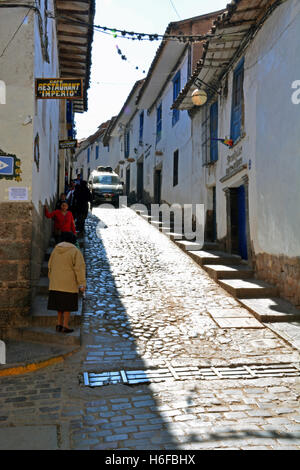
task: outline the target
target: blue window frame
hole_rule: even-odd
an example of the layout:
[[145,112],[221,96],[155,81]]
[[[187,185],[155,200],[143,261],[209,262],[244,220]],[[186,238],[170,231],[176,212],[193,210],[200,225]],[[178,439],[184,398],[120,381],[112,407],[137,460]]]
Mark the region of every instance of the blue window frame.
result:
[[139,116],[139,143],[142,143],[143,139],[144,122],[144,111],[142,111]]
[[160,103],[160,104],[157,108],[157,113],[156,130],[156,142],[157,142],[161,139],[162,129],[162,103]]
[[87,163],[91,162],[90,161],[90,148],[88,148],[87,153]]
[[95,159],[97,160],[99,157],[99,147],[97,144],[96,149],[96,155]]
[[214,139],[218,139],[218,101],[217,101],[210,106],[210,162],[214,162],[218,160],[218,141]]
[[[176,74],[173,80],[173,102],[176,100],[180,92],[181,80],[181,78],[180,69]],[[174,109],[172,115],[172,124],[173,126],[178,122],[179,118],[180,112],[178,109]]]
[[243,111],[244,101],[243,92],[244,70],[244,57],[238,65],[234,72],[233,79],[232,105],[231,120],[231,140],[236,141],[241,135],[242,127]]
[[177,185],[178,185],[179,177],[179,172],[178,174],[179,166],[179,152],[180,151],[176,150],[173,155],[173,187]]
[[124,152],[125,158],[129,158],[130,148],[130,135],[129,130],[126,130],[124,137]]

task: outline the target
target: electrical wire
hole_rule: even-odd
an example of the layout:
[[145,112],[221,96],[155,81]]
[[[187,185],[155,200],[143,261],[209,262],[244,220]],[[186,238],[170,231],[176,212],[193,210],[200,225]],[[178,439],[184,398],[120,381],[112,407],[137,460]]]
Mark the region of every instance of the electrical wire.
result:
[[13,41],[20,29],[28,15],[32,8],[29,8],[29,9],[22,21],[16,30],[13,35],[4,48],[1,54],[0,53],[0,57],[1,59],[4,55],[9,46]]
[[173,8],[179,19],[180,21],[181,19],[181,18],[172,0],[170,0],[170,2]]
[[[148,40],[152,41],[159,40],[176,40],[180,42],[201,42],[208,39],[212,38],[221,37],[224,33],[217,34],[191,35],[185,35],[181,34],[177,35],[173,35],[153,33],[144,33],[124,30],[98,25],[91,24],[74,17],[72,18],[62,15],[54,15],[48,12],[47,16],[52,19],[58,19],[60,18],[64,20],[64,22],[80,26],[85,26],[96,31],[107,34],[111,35],[115,38],[119,37],[122,38],[134,40]],[[242,31],[237,31],[235,32],[230,32],[226,33],[226,36],[233,36],[240,35]]]

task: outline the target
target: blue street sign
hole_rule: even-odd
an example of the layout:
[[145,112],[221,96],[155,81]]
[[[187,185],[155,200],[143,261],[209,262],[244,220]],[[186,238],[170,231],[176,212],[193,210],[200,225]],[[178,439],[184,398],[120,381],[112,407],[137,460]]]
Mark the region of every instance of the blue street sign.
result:
[[13,175],[14,171],[14,159],[13,157],[5,156],[0,156],[0,175],[6,175],[8,176]]

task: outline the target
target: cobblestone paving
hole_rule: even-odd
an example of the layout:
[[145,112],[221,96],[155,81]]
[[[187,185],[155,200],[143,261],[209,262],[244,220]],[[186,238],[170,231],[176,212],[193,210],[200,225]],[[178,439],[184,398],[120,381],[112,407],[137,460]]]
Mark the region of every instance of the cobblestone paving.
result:
[[[28,425],[57,425],[58,430],[68,429],[68,449],[156,449],[300,449],[300,412],[299,408],[300,378],[283,378],[195,380],[191,377],[183,381],[172,381],[132,386],[118,384],[92,388],[84,386],[82,375],[85,370],[94,372],[158,368],[170,363],[173,367],[183,365],[211,366],[245,364],[299,363],[299,353],[266,327],[259,329],[221,329],[208,313],[211,308],[240,309],[239,304],[208,277],[204,271],[162,234],[128,209],[112,210],[97,208],[86,222],[86,257],[88,281],[82,329],[82,350],[63,363],[33,374],[0,379],[0,427]],[[104,224],[107,228],[99,228],[99,217]]]

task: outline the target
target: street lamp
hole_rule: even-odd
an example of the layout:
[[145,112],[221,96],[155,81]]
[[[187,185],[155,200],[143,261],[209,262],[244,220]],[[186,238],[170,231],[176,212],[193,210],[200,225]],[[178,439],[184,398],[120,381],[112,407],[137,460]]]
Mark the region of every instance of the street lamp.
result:
[[203,90],[196,89],[192,94],[191,98],[194,105],[196,106],[200,106],[204,105],[207,101],[207,93]]

